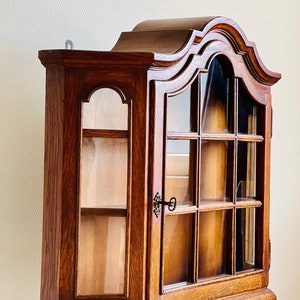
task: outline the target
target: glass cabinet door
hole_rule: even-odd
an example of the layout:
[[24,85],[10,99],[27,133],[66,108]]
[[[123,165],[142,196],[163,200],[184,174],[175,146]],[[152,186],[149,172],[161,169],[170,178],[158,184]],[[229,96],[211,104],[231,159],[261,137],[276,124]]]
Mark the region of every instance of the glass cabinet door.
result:
[[208,72],[199,74],[192,84],[179,93],[168,94],[165,101],[165,146],[164,150],[163,197],[165,201],[176,199],[176,210],[164,206],[162,216],[160,290],[162,294],[201,284],[211,280],[218,281],[225,277],[238,275],[242,271],[252,272],[262,267],[256,259],[260,242],[256,224],[263,221],[257,218],[257,211],[263,205],[263,192],[260,187],[258,175],[264,166],[259,164],[261,150],[263,146],[263,132],[260,128],[264,113],[264,107],[254,100],[248,92],[241,79],[234,77],[232,66],[225,56],[219,55],[212,60]]
[[81,159],[80,178],[80,206],[77,274],[77,296],[98,296],[112,294],[125,295],[126,281],[127,235],[128,169],[128,105],[123,103],[118,93],[111,89],[103,88],[92,94],[89,102],[83,104]]

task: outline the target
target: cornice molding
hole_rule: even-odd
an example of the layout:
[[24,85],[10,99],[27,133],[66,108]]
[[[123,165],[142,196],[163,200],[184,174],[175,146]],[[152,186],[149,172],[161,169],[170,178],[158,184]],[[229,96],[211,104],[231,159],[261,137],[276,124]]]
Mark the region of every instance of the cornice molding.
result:
[[232,19],[221,17],[200,17],[200,18],[152,20],[139,23],[131,32],[123,32],[120,36],[115,46],[113,47],[112,52],[145,52],[154,54],[154,59],[153,66],[166,67],[173,65],[193,54],[201,53],[201,49],[204,45],[202,41],[213,41],[216,34],[222,35],[234,50],[238,54],[242,56],[249,71],[256,80],[262,84],[271,85],[275,83],[281,78],[280,74],[269,70],[263,63],[260,58],[255,44],[247,39],[241,28]]

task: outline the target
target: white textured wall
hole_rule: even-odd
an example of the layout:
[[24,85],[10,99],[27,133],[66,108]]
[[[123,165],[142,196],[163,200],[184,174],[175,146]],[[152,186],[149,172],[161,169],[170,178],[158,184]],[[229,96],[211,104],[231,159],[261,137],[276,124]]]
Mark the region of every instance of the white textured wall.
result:
[[129,0],[125,1],[113,0],[106,1],[92,0],[1,0],[0,5],[0,295],[1,299],[38,300],[39,294],[42,211],[43,156],[45,72],[37,57],[38,49],[63,48],[65,39],[72,39],[77,49],[109,50],[113,46],[121,31],[128,31],[137,23],[146,19],[216,15],[223,15],[233,19],[241,26],[249,40],[255,41],[262,60],[271,70],[281,72],[284,77],[273,89],[274,129],[272,160],[272,179],[271,194],[272,198],[271,221],[272,255],[271,280],[270,284],[280,300],[298,300],[297,293],[300,280],[300,262],[298,255],[300,248],[300,130],[299,117],[300,107],[299,86],[300,50],[298,0],[257,0],[247,1],[229,0],[225,1],[209,0],[163,0]]

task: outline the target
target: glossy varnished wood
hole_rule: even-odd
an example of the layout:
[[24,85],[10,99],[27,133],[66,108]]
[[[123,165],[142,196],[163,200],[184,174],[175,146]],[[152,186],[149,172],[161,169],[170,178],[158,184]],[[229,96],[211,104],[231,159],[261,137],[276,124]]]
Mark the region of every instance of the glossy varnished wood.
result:
[[[219,17],[149,21],[138,24],[132,32],[123,33],[112,51],[44,50],[39,52],[39,57],[46,70],[45,164],[41,296],[41,300],[108,299],[154,300],[161,299],[277,299],[268,288],[268,274],[270,262],[269,229],[271,119],[271,86],[280,79],[280,75],[268,70],[260,60],[255,45],[247,40],[240,27],[230,19]],[[233,76],[242,80],[251,96],[265,109],[260,121],[262,134],[240,134],[237,138],[231,133],[206,133],[201,137],[207,141],[256,142],[259,146],[259,164],[264,171],[259,176],[257,201],[248,200],[237,204],[237,208],[256,207],[258,223],[257,239],[263,243],[256,249],[257,264],[261,268],[246,272],[241,272],[232,276],[224,276],[170,289],[161,287],[161,251],[164,220],[173,214],[165,211],[157,217],[153,213],[153,200],[156,193],[163,194],[164,154],[165,138],[177,140],[186,139],[191,141],[199,139],[199,133],[166,132],[165,96],[179,93],[196,79],[200,72],[206,73],[216,53],[226,56],[233,66]],[[127,245],[126,275],[124,295],[76,296],[79,216],[114,216],[127,218],[128,229],[126,233]],[[129,144],[128,159],[129,199],[127,208],[79,208],[79,189],[82,137],[89,138],[127,138]],[[129,130],[82,129],[82,103],[90,101],[91,94],[100,87],[113,88],[128,106]],[[233,203],[221,202],[212,204],[204,201],[198,211],[229,210],[233,208]],[[182,207],[173,213],[175,218],[197,212],[196,206]],[[192,269],[198,261],[195,255],[189,259],[188,266]],[[191,242],[193,248],[198,237],[194,235]],[[172,263],[165,261],[165,267],[171,269]],[[184,262],[183,252],[178,251],[180,258]],[[185,237],[183,230],[177,239]],[[164,238],[170,244],[173,240]],[[197,278],[188,278],[191,282]],[[199,91],[193,90],[195,96]],[[197,118],[196,112],[192,118]]]
[[[46,121],[45,162],[45,181],[42,276],[41,299],[74,299],[75,295],[76,253],[76,233],[78,213],[78,177],[79,152],[81,140],[80,135],[80,129],[81,119],[80,115],[81,99],[87,99],[89,95],[96,87],[104,85],[111,86],[118,86],[126,96],[126,98],[135,102],[132,113],[138,116],[132,123],[132,142],[137,150],[131,153],[133,164],[139,168],[132,171],[132,186],[130,190],[136,203],[132,203],[136,208],[131,214],[130,247],[132,255],[130,259],[131,263],[129,278],[129,289],[138,298],[144,298],[145,275],[146,271],[144,267],[146,259],[146,208],[145,201],[147,194],[147,151],[147,102],[136,99],[147,99],[147,93],[145,71],[133,70],[117,71],[120,75],[114,76],[114,67],[110,72],[101,69],[89,70],[80,68],[76,71],[68,72],[65,62],[61,57],[62,52],[60,50],[54,54],[50,50],[46,56],[44,51],[40,57],[47,68]],[[55,63],[49,61],[49,57],[57,57]],[[123,137],[128,135],[117,131],[117,135]],[[73,58],[73,63],[81,65],[81,62]],[[137,170],[145,169],[142,176]],[[87,135],[96,133],[87,131]],[[65,53],[67,57],[71,53]],[[123,60],[123,65],[127,64]],[[141,65],[136,68],[140,69]]]
[[[79,134],[72,132],[72,127],[78,128],[78,114],[79,104],[74,105],[73,98],[76,93],[76,89],[74,86],[75,80],[70,76],[68,80],[64,80],[66,75],[64,70],[59,68],[55,69],[47,70],[47,80],[46,85],[47,91],[46,116],[45,149],[45,172],[44,205],[44,214],[43,233],[47,238],[43,239],[43,245],[42,284],[45,288],[40,291],[43,299],[53,298],[59,299],[63,297],[70,299],[68,295],[73,289],[74,285],[73,281],[75,270],[69,266],[68,259],[75,259],[75,249],[76,243],[75,234],[76,222],[74,218],[77,209],[75,200],[77,191],[77,179],[73,175],[77,173],[78,150],[78,142]],[[68,99],[65,99],[65,89],[69,90]],[[64,278],[60,274],[65,274]],[[60,228],[64,228],[63,232]]]

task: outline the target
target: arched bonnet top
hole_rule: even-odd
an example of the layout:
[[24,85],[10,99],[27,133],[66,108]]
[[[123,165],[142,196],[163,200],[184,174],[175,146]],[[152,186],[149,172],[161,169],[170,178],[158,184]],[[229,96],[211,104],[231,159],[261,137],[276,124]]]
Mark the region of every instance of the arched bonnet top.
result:
[[255,43],[248,41],[243,31],[233,20],[223,17],[197,17],[195,18],[169,19],[144,21],[135,26],[131,32],[123,32],[120,36],[115,46],[113,47],[112,52],[149,52],[154,54],[154,60],[160,64],[176,62],[191,54],[196,54],[196,49],[199,53],[199,48],[194,45],[199,45],[201,41],[216,33],[221,35],[227,39],[236,53],[241,53],[244,57],[245,62],[251,73],[255,73],[258,80],[267,85],[271,85],[277,82],[281,77],[280,73],[271,72],[262,62],[257,52]]

